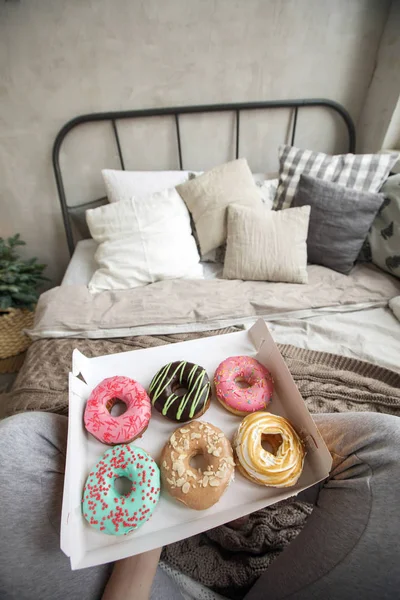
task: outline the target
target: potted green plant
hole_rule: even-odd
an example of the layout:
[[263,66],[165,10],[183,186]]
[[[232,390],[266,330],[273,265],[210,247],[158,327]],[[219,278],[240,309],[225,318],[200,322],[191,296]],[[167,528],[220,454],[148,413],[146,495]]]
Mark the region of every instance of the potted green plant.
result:
[[0,237],[0,358],[6,358],[17,354],[25,350],[30,344],[29,338],[23,333],[23,329],[33,326],[33,312],[39,296],[38,288],[41,282],[48,279],[42,275],[46,265],[38,263],[36,257],[25,261],[19,256],[17,248],[26,244],[20,238],[20,234],[5,239]]

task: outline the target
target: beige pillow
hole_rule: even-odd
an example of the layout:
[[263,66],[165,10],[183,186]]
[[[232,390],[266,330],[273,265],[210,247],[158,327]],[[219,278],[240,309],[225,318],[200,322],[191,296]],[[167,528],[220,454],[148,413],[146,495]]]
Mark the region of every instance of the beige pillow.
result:
[[223,277],[227,279],[233,279],[301,283],[308,283],[307,266],[307,237],[310,213],[310,206],[306,206],[279,211],[262,211],[252,208],[234,205],[229,207],[228,212],[227,235],[227,247],[224,266]]
[[203,255],[222,245],[226,239],[226,209],[231,203],[243,206],[247,205],[255,207],[261,207],[262,203],[259,192],[247,163],[246,159],[239,159],[220,166],[176,187],[192,215],[194,221],[202,255]]

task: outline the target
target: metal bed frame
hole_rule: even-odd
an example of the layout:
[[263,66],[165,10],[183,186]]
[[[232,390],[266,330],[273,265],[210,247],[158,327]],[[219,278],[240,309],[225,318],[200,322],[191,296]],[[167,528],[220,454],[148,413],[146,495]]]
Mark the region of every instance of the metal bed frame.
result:
[[[175,122],[179,169],[183,170],[183,159],[179,119],[181,115],[207,113],[232,112],[236,115],[236,133],[235,158],[239,158],[240,122],[240,115],[242,111],[279,109],[284,108],[293,109],[291,135],[291,142],[294,146],[299,109],[305,107],[323,107],[336,112],[343,120],[346,126],[348,134],[348,151],[354,154],[356,140],[354,123],[348,111],[339,103],[326,99],[294,99],[257,102],[252,102],[189,106],[95,113],[78,116],[67,122],[57,134],[53,147],[52,158],[53,166],[62,213],[69,251],[72,257],[75,245],[70,216],[70,208],[67,203],[60,163],[60,149],[65,138],[70,131],[79,125],[91,122],[109,121],[112,127],[121,169],[126,170],[117,125],[118,120],[170,116],[174,118]],[[72,207],[75,208],[89,208],[94,201]]]

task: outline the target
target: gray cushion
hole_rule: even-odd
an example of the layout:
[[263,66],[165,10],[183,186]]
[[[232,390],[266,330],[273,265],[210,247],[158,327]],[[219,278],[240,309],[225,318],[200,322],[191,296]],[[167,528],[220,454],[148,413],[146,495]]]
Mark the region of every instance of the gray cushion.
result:
[[311,211],[307,247],[309,262],[322,265],[344,274],[348,274],[352,268],[379,208],[384,200],[382,194],[358,191],[343,186],[306,175],[301,175],[292,206],[298,206],[311,205]]
[[368,236],[371,248],[372,260],[379,267],[397,277],[400,278],[400,173],[388,178],[381,191],[385,197],[385,199],[374,221]]

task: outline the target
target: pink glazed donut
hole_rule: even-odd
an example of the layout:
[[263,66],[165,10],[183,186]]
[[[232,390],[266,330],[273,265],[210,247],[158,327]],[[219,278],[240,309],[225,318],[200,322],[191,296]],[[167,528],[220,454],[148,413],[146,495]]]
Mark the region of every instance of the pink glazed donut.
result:
[[[229,411],[237,415],[246,415],[249,413],[265,409],[272,399],[273,387],[273,380],[269,370],[252,357],[244,356],[235,356],[225,359],[218,367],[214,376],[214,381],[217,397],[221,404]],[[245,388],[239,386],[238,382],[245,382],[249,387]]]
[[[143,434],[147,427],[151,416],[151,401],[144,388],[136,381],[124,376],[115,376],[104,380],[94,388],[88,400],[84,415],[84,423],[87,431],[100,441],[108,445],[112,445],[129,443]],[[126,410],[121,416],[111,416],[110,410],[118,400],[126,404]]]

